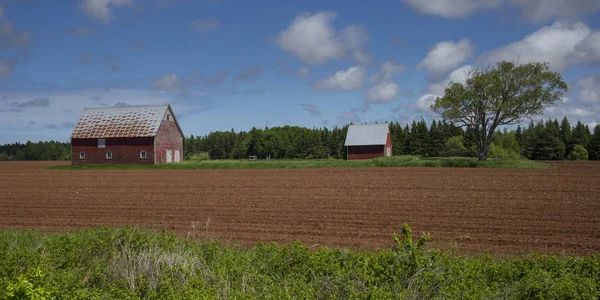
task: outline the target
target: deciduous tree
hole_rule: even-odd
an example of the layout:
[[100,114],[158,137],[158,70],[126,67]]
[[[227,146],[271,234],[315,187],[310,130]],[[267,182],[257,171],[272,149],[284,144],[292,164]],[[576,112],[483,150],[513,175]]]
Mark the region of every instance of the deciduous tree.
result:
[[489,148],[494,138],[494,134],[498,126],[516,124],[531,116],[542,114],[545,108],[555,104],[568,89],[560,74],[550,71],[548,63],[531,63],[519,65],[512,62],[502,61],[494,67],[487,70],[472,70],[465,84],[452,81],[446,89],[444,96],[437,98],[431,108],[445,119],[455,123],[475,130],[476,136],[478,159],[482,161],[486,160]]

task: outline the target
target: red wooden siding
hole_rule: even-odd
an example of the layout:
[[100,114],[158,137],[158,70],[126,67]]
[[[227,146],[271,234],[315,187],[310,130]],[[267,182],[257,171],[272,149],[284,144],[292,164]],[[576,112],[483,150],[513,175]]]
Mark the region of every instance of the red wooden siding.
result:
[[[72,164],[76,165],[87,164],[154,164],[154,155],[153,138],[113,138],[105,139],[107,145],[103,148],[98,148],[98,139],[72,139]],[[106,151],[112,151],[112,159],[106,159]],[[146,151],[146,159],[140,158],[140,151]],[[80,151],[85,153],[85,159],[80,159]]]
[[368,159],[372,159],[380,157],[385,156],[385,149],[390,146],[390,155],[392,152],[392,146],[391,137],[388,132],[386,141],[386,145],[375,145],[353,146],[348,146],[348,154],[347,159],[349,160]]
[[[389,147],[390,149],[390,156],[394,155],[393,154],[393,149],[391,137],[391,135],[388,131],[386,142],[386,148]],[[385,156],[385,152],[384,151],[384,154]],[[385,151],[385,149],[383,150]]]
[[173,150],[173,162],[175,158],[175,151],[179,149],[181,162],[183,159],[183,137],[176,124],[173,120],[163,120],[154,141],[154,145],[156,150],[155,155],[156,153],[155,159],[156,163],[166,163],[166,150]]

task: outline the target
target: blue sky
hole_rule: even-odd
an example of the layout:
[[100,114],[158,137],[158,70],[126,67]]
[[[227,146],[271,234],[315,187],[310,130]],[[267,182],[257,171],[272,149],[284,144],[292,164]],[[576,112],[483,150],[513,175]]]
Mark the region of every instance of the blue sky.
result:
[[578,119],[592,126],[600,122],[600,0],[445,0],[345,1],[117,0],[39,1],[0,0],[0,143],[33,140],[67,140],[84,107],[131,105],[171,104],[186,135],[202,135],[214,130],[248,130],[253,127],[296,125],[309,127],[338,126],[351,122],[397,121],[406,123],[423,118],[429,120],[437,117],[427,108],[450,81],[464,81],[468,68],[483,68],[500,60],[547,61],[553,70],[561,72],[571,89],[558,106],[547,110],[544,117]]

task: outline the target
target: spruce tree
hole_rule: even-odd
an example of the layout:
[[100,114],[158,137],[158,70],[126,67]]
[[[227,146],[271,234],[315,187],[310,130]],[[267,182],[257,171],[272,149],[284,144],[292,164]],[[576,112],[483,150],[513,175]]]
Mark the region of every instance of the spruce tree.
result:
[[589,146],[588,154],[589,160],[600,160],[600,125],[596,125],[594,128],[594,132],[591,138]]
[[571,152],[573,148],[572,141],[572,129],[570,124],[566,116],[562,119],[560,126],[560,138],[563,143],[565,146],[565,156],[568,156]]

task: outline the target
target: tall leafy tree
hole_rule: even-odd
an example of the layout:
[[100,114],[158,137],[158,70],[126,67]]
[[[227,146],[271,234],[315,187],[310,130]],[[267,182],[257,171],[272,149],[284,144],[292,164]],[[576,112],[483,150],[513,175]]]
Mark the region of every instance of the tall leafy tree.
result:
[[444,96],[436,99],[431,108],[444,118],[452,122],[475,129],[478,160],[486,161],[489,148],[494,138],[494,134],[498,126],[515,124],[519,123],[525,118],[542,114],[545,108],[554,104],[569,89],[559,73],[550,71],[548,63],[531,63],[519,65],[512,62],[502,61],[494,67],[487,70],[472,70],[465,84],[453,82],[446,88]]

